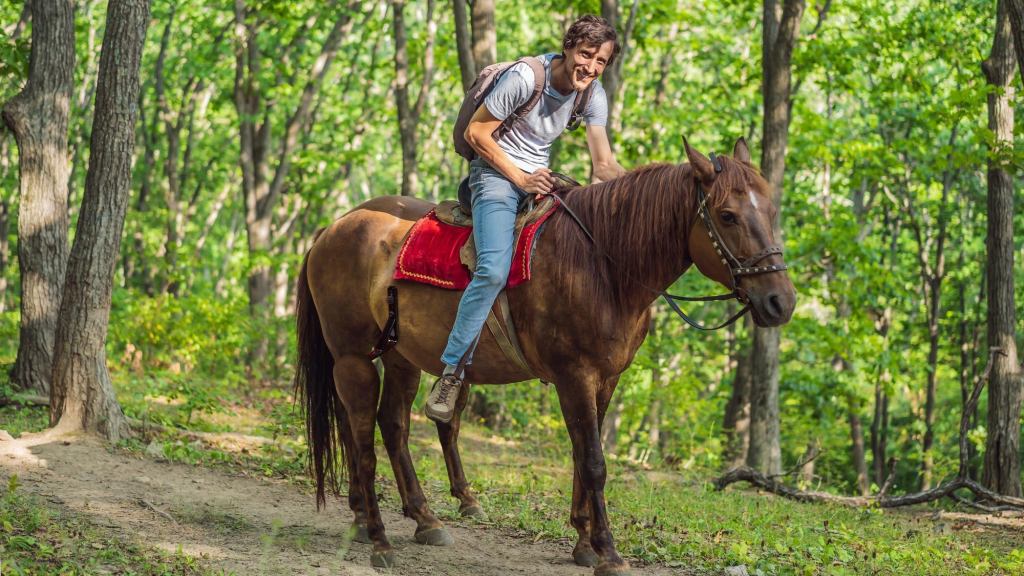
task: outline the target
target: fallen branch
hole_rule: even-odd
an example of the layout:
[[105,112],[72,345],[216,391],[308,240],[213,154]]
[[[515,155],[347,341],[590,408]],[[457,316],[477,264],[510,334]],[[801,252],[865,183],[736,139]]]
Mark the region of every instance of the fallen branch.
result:
[[[989,359],[983,374],[976,379],[973,391],[965,405],[960,424],[960,463],[957,475],[950,481],[930,490],[898,496],[887,496],[892,483],[895,460],[890,460],[888,477],[877,495],[866,497],[840,496],[821,492],[803,491],[788,486],[752,468],[745,466],[731,469],[713,482],[717,491],[733,483],[744,481],[777,495],[803,502],[822,502],[861,507],[876,506],[883,508],[892,508],[923,503],[947,497],[983,510],[992,512],[1011,511],[1024,511],[1024,498],[1001,495],[982,486],[968,476],[967,429],[969,425],[969,414],[973,413],[983,388],[990,376],[995,355],[1003,353],[997,348],[991,348]],[[954,493],[963,489],[969,490],[987,504],[967,501]]]
[[144,499],[139,499],[138,502],[143,506],[152,510],[165,518],[175,524],[178,522],[169,514],[159,509],[154,505],[148,501]]
[[233,440],[237,442],[245,442],[256,445],[271,444],[272,440],[268,438],[244,434],[227,432],[222,433],[194,431],[176,427],[162,425],[151,421],[128,418],[128,422],[133,429],[142,431],[146,435],[152,431],[180,436],[193,440],[198,440],[215,443],[227,440]]

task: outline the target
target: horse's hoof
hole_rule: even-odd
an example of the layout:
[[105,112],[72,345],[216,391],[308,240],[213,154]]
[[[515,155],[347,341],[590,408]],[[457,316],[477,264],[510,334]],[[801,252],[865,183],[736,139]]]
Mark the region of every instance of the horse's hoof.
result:
[[363,524],[353,523],[350,528],[350,533],[352,533],[352,541],[355,542],[365,544],[372,544],[372,541],[369,535],[367,525]]
[[590,567],[598,566],[600,562],[600,558],[592,548],[591,546],[578,543],[574,549],[572,554],[575,564],[579,566]]
[[435,527],[417,531],[414,536],[415,542],[425,545],[436,546],[448,546],[454,544],[454,539],[446,529],[442,527]]
[[395,556],[393,550],[388,550],[378,551],[376,550],[372,552],[370,558],[371,566],[378,568],[391,568],[396,565]]
[[631,576],[632,573],[628,563],[623,561],[620,563],[613,563],[604,562],[597,566],[594,571],[594,576]]
[[478,520],[485,521],[488,519],[487,515],[480,504],[472,504],[467,506],[461,506],[459,512],[462,517],[470,517]]

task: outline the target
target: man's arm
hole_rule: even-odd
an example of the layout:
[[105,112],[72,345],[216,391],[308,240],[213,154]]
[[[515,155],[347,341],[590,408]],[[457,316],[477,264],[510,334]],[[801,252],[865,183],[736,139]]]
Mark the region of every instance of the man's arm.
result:
[[587,124],[586,129],[586,138],[593,165],[593,182],[606,181],[624,175],[626,171],[616,160],[610,145],[605,126]]
[[480,105],[468,125],[464,134],[465,139],[479,156],[502,174],[512,183],[527,193],[538,194],[544,194],[550,192],[552,188],[552,181],[547,168],[541,168],[531,174],[525,173],[512,163],[506,154],[498,145],[492,136],[493,132],[499,127],[502,121],[494,117],[485,105]]

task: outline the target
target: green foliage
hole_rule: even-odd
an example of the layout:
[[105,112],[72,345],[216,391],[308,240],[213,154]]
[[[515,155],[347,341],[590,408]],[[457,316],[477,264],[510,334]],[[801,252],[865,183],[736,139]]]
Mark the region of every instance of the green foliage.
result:
[[[898,458],[896,490],[916,489],[920,481],[925,388],[929,370],[936,372],[935,478],[955,472],[962,382],[978,374],[985,362],[985,164],[992,157],[1014,169],[1024,165],[1020,148],[992,150],[984,105],[989,92],[979,66],[990,50],[996,3],[968,0],[946,2],[855,0],[831,3],[827,17],[816,27],[819,3],[809,6],[793,56],[794,92],[782,211],[786,257],[800,298],[795,316],[782,332],[781,369],[782,450],[788,468],[814,443],[820,448],[812,482],[821,489],[847,493],[857,489],[848,422],[857,415],[869,436],[878,398],[888,401],[888,447],[881,456]],[[292,452],[249,454],[271,476],[301,469],[303,426],[286,391],[295,347],[290,288],[315,231],[363,201],[399,190],[401,158],[394,93],[392,14],[386,4],[363,5],[312,103],[313,124],[296,138],[269,250],[249,248],[246,224],[251,215],[240,186],[232,7],[157,0],[145,50],[133,190],[116,278],[106,351],[121,401],[130,416],[167,425],[219,431],[232,413],[250,409],[262,419],[247,430],[271,435]],[[619,161],[626,167],[683,160],[682,134],[701,150],[730,151],[737,136],[746,136],[757,160],[761,128],[761,3],[752,0],[654,1],[639,3],[612,138]],[[615,458],[708,473],[725,465],[722,415],[732,391],[733,367],[751,337],[741,325],[733,336],[687,330],[657,304],[652,331],[613,397]],[[267,108],[259,118],[270,164],[262,180],[273,179],[283,136],[339,8],[314,1],[249,3],[264,58],[257,75]],[[451,198],[467,167],[451,153],[447,138],[462,96],[451,10],[437,4],[434,73],[418,128],[421,199]],[[749,561],[770,570],[801,572],[814,562],[831,563],[839,574],[858,559],[837,520],[827,528],[817,521],[798,536],[806,564],[787,564],[773,540],[703,532],[694,544],[638,532],[634,555],[655,559],[671,554],[714,554],[721,561]],[[476,387],[473,415],[508,440],[564,441],[564,427],[553,390],[533,382],[511,387]],[[76,74],[71,129],[71,213],[74,220],[85,181],[96,74],[106,4],[88,1],[76,14]],[[498,59],[555,51],[563,29],[577,14],[600,11],[601,2],[541,1],[497,4]],[[937,222],[948,221],[936,367],[928,364],[927,291],[921,262],[935,268]],[[1,273],[9,282],[0,319],[0,396],[10,393],[6,375],[15,360],[18,330],[18,271],[13,259]],[[27,75],[28,35],[0,39],[0,102],[17,92]],[[10,204],[9,255],[17,250],[17,151],[12,138],[0,128],[0,201]],[[414,0],[406,7],[412,93],[425,74],[426,2]],[[260,265],[286,277],[270,311],[249,309],[247,276]],[[560,139],[552,167],[585,180],[591,170],[580,131]],[[0,409],[0,427],[15,434],[45,426],[46,410]],[[209,463],[206,449],[176,437],[163,451],[173,460]],[[690,271],[672,290],[688,294],[711,294],[721,289]],[[687,309],[704,322],[729,316],[725,304]],[[171,200],[170,158],[177,159],[181,189],[177,214]],[[22,3],[0,1],[0,22],[16,23]],[[985,437],[984,403],[969,438],[980,452]],[[560,534],[562,515],[532,529]],[[160,79],[156,78],[163,31],[169,36]],[[1016,266],[1018,302],[1024,301],[1024,267]],[[893,548],[871,553],[927,561]],[[1018,210],[1014,230],[1024,239],[1024,211]],[[636,485],[661,500],[661,488]],[[537,510],[522,508],[524,526]],[[180,238],[170,234],[180,217]]]

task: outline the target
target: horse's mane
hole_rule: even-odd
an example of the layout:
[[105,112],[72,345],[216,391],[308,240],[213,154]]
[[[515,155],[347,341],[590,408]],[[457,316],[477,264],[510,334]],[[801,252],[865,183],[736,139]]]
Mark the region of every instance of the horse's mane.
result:
[[[621,309],[641,291],[650,292],[636,281],[656,282],[680,274],[688,257],[686,246],[691,226],[696,215],[696,192],[691,164],[653,164],[641,167],[613,180],[568,190],[563,195],[564,200],[594,235],[596,246],[588,240],[579,226],[568,214],[563,213],[552,219],[545,232],[545,242],[556,242],[559,260],[553,269],[571,294],[576,291],[602,305],[613,305]],[[751,177],[758,172],[751,165],[720,156],[723,168],[711,189],[706,191],[710,208],[716,208],[726,199],[723,191],[748,188]],[[602,252],[611,258],[601,257]]]

